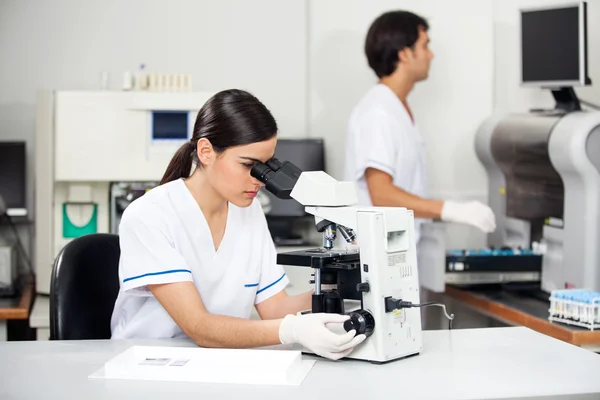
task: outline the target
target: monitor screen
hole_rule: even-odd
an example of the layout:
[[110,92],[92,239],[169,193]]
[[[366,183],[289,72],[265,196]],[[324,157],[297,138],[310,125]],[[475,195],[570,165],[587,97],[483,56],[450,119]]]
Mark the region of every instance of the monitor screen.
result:
[[0,142],[0,196],[2,196],[8,209],[15,208],[23,209],[26,208],[26,146],[25,142]]
[[189,123],[189,116],[187,111],[154,111],[152,114],[152,119],[151,136],[153,140],[182,140],[184,141],[188,139]]
[[[304,171],[325,171],[325,165],[324,144],[323,139],[278,139],[275,151],[275,157],[281,161],[289,161]],[[262,200],[265,213],[268,217],[300,217],[306,215],[304,207],[294,199],[283,200],[276,197],[266,190],[261,190],[262,196]]]
[[522,83],[526,85],[571,86],[576,85],[585,85],[587,81],[586,11],[585,3],[566,6],[542,9],[521,10],[521,62]]

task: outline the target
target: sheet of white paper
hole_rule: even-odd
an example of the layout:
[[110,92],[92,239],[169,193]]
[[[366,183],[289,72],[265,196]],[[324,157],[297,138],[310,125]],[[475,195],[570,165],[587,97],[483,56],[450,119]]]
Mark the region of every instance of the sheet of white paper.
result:
[[89,376],[90,379],[116,379],[172,381],[235,384],[290,385],[300,385],[315,363],[315,360],[303,360],[301,351],[277,350],[260,350],[187,348],[175,347],[133,346],[110,360],[100,369]]

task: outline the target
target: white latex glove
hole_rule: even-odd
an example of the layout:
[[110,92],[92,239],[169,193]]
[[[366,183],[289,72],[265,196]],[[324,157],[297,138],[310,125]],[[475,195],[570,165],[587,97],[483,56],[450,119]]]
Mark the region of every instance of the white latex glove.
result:
[[472,201],[460,203],[453,201],[446,201],[443,206],[441,214],[442,221],[462,223],[472,225],[486,233],[493,232],[496,228],[495,215],[489,206],[477,201]]
[[286,344],[299,343],[316,354],[330,359],[337,360],[344,357],[350,353],[354,347],[364,341],[367,337],[363,334],[355,336],[356,332],[353,330],[341,335],[335,333],[328,329],[326,325],[336,323],[343,324],[350,316],[330,313],[315,313],[317,314],[295,315],[287,315],[283,320],[279,329],[279,337],[282,344]]

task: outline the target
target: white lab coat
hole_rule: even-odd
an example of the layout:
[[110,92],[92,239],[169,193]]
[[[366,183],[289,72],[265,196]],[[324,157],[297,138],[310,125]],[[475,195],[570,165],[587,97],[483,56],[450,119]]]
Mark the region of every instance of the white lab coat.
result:
[[113,338],[168,338],[185,336],[145,285],[187,281],[194,282],[209,313],[249,319],[254,305],[263,301],[284,289],[289,281],[282,268],[276,264],[276,250],[270,235],[262,209],[256,200],[248,208],[241,208],[229,203],[226,231],[218,250],[216,252],[207,220],[181,178],[153,189],[132,203],[124,212],[119,229],[121,253],[119,272],[121,287],[113,312],[111,326]]
[[[380,170],[392,176],[394,185],[412,194],[422,197],[428,197],[424,142],[417,125],[412,119],[402,103],[390,88],[382,84],[377,84],[366,93],[352,111],[348,125],[345,160],[345,180],[356,182],[358,199],[360,204],[366,206],[372,206],[364,174],[367,168],[372,168]],[[415,243],[418,243],[420,236],[420,227],[424,220],[415,218]]]

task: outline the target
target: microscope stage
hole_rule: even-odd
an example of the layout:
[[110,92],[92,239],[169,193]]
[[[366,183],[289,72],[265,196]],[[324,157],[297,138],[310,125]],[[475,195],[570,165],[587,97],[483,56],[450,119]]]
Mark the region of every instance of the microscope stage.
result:
[[314,268],[343,269],[348,270],[358,268],[360,264],[360,254],[358,250],[328,250],[321,248],[281,253],[277,254],[277,263],[280,265],[286,265]]

